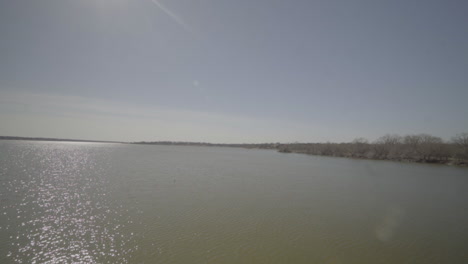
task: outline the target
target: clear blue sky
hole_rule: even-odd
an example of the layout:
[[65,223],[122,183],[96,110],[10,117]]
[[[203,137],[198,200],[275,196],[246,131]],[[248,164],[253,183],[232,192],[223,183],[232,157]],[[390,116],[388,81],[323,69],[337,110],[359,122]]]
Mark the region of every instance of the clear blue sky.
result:
[[381,1],[324,0],[318,1],[238,0],[0,0],[0,135],[53,137],[132,141],[137,140],[169,140],[223,142],[301,142],[346,141],[362,136],[372,140],[386,133],[408,134],[425,132],[448,139],[455,134],[468,131],[468,1],[395,0]]

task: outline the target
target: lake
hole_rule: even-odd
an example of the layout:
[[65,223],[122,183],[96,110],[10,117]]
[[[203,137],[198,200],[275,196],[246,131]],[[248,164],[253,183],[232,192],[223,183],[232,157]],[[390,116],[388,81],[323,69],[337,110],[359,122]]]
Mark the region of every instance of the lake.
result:
[[0,141],[0,263],[294,263],[357,264],[370,263],[468,263],[468,168],[326,157],[279,153],[271,150],[210,147],[17,141]]

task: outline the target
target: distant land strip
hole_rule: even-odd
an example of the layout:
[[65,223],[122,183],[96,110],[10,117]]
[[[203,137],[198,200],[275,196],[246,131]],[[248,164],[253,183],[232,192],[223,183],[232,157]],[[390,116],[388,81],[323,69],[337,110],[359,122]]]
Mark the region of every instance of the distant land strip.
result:
[[35,137],[25,137],[7,136],[0,136],[0,140],[15,140],[34,141],[47,141],[66,142],[81,142],[100,143],[126,143],[124,142],[112,141],[92,140],[72,139],[49,138]]
[[156,141],[127,142],[69,139],[29,137],[0,136],[0,140],[18,140],[41,141],[72,142],[113,143],[149,145],[195,146],[224,147],[233,147],[253,149],[267,149],[276,150],[282,153],[296,153],[313,155],[365,159],[398,161],[403,162],[410,162],[440,164],[463,166],[468,166],[468,133],[463,133],[455,136],[449,141],[445,141],[438,137],[427,134],[418,134],[402,136],[395,134],[388,134],[383,136],[372,142],[364,138],[357,138],[351,142],[343,143],[261,143],[230,144],[198,142]]
[[444,141],[439,137],[432,136],[428,134],[419,134],[402,136],[395,134],[388,134],[378,138],[375,142],[370,142],[366,139],[362,138],[358,138],[348,143],[271,143],[249,144],[219,144],[199,142],[175,142],[171,141],[139,142],[134,142],[131,144],[162,145],[202,146],[238,147],[245,148],[273,149],[283,153],[296,153],[325,156],[380,160],[387,160],[405,162],[430,163],[463,166],[468,166],[468,133],[463,133],[455,136],[449,141]]

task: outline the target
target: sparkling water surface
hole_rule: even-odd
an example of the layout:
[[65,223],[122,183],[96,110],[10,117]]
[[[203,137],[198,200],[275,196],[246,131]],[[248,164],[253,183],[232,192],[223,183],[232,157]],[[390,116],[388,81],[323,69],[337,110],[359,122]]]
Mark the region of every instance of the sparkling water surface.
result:
[[0,141],[0,263],[361,263],[468,263],[468,168],[322,157],[235,148],[83,143],[15,141]]

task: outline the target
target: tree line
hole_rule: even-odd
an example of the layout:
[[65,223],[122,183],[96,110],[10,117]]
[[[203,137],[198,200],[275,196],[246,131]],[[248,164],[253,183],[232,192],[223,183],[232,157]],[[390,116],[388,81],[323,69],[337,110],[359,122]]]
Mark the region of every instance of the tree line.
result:
[[468,133],[463,133],[455,136],[449,141],[445,141],[441,138],[427,134],[417,134],[402,136],[395,134],[388,134],[383,136],[372,142],[364,138],[358,138],[348,143],[301,143],[281,144],[277,146],[278,151],[286,153],[292,152],[299,153],[328,156],[374,159],[404,161],[428,163],[440,163],[447,164],[468,165]]

